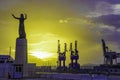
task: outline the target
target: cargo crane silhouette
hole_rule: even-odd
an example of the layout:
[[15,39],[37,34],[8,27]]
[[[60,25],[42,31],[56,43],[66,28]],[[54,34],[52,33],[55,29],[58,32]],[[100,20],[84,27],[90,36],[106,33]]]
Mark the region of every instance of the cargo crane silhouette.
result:
[[78,62],[79,57],[77,47],[77,41],[75,41],[75,50],[73,51],[72,47],[72,43],[70,43],[70,55],[71,63],[69,65],[69,69],[71,70],[75,70],[80,69],[80,64]]
[[111,50],[109,50],[108,45],[107,47],[105,42],[104,39],[101,39],[102,43],[103,51],[104,60],[104,64],[109,65],[113,65],[115,60],[115,64],[117,64],[117,58],[120,58],[120,53],[117,53]]
[[67,68],[65,64],[66,58],[67,46],[67,45],[68,44],[64,43],[64,52],[61,52],[60,47],[60,40],[58,40],[58,53],[57,51],[58,55],[58,65],[57,69],[60,70],[66,70]]

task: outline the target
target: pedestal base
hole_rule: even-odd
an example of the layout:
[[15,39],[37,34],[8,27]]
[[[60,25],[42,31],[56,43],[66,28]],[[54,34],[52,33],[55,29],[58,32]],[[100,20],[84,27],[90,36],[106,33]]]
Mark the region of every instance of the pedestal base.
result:
[[15,59],[15,64],[23,65],[23,77],[26,77],[28,73],[27,66],[27,40],[23,38],[21,39],[22,38],[17,38],[16,41],[16,46]]

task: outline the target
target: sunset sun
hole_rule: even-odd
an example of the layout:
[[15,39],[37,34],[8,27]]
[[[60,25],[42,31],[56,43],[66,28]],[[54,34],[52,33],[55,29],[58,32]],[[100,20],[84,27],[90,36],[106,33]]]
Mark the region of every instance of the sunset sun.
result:
[[48,52],[40,51],[31,51],[31,54],[29,54],[35,57],[43,60],[50,58],[54,56],[54,54]]

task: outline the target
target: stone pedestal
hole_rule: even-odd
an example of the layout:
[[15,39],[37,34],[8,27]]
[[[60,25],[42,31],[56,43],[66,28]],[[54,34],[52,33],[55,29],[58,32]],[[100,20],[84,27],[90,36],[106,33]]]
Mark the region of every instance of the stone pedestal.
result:
[[15,59],[15,64],[27,64],[27,40],[23,38],[24,39],[17,38],[16,41],[16,46]]
[[27,64],[27,40],[24,38],[17,38],[16,41],[16,45],[15,58],[15,64],[19,64],[23,65],[23,77],[26,77],[28,75]]

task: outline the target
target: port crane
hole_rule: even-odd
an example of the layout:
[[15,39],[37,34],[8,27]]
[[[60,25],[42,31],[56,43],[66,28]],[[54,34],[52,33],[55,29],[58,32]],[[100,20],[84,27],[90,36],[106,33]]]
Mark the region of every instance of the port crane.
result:
[[108,45],[107,47],[104,39],[103,39],[101,39],[102,43],[103,52],[104,60],[104,64],[111,65],[115,64],[114,63],[114,60],[116,65],[117,63],[117,58],[120,58],[120,53],[115,52],[111,50],[110,51]]
[[79,57],[77,47],[77,41],[75,41],[75,48],[73,52],[72,43],[70,43],[70,57],[71,63],[69,64],[69,68],[72,69],[80,69],[80,64],[78,62]]
[[64,52],[61,52],[60,45],[60,40],[58,40],[58,53],[57,51],[58,55],[58,67],[57,68],[61,70],[61,69],[64,70],[67,68],[65,64],[66,58],[67,46],[67,45],[68,44],[64,43]]

